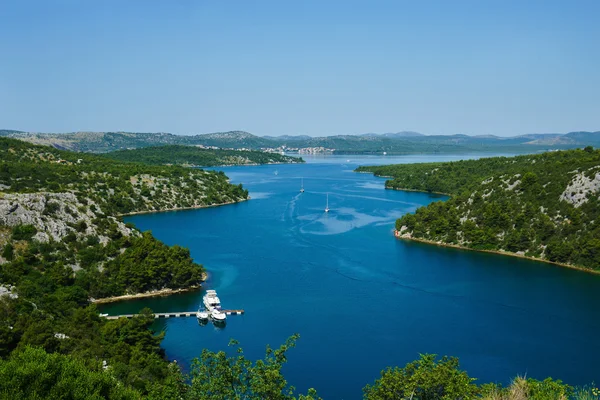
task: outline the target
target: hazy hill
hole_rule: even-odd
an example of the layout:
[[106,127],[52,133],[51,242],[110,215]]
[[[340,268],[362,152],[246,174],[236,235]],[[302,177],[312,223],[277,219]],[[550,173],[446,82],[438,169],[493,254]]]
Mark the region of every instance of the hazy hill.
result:
[[236,149],[251,149],[276,148],[282,146],[293,148],[321,147],[333,149],[335,153],[394,154],[483,152],[530,153],[554,149],[568,149],[600,144],[600,132],[573,132],[566,134],[530,134],[511,137],[499,137],[491,135],[470,136],[462,134],[452,135],[425,135],[415,132],[406,132],[375,134],[371,133],[360,135],[340,135],[320,137],[299,136],[261,137],[242,131],[221,132],[188,136],[165,133],[97,132],[81,132],[56,134],[30,133],[12,130],[0,130],[0,135],[23,140],[38,144],[48,145],[61,149],[99,153],[127,149],[166,145],[200,145]]

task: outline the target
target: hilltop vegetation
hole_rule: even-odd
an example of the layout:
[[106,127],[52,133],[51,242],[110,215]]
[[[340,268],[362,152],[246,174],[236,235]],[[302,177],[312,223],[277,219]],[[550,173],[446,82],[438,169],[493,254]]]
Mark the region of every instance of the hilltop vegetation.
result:
[[304,161],[301,158],[259,151],[246,151],[214,149],[204,149],[192,146],[173,145],[163,146],[149,147],[137,149],[116,151],[105,154],[106,157],[116,160],[131,162],[141,162],[145,164],[156,165],[164,165],[168,164],[192,166],[201,166],[208,167],[212,166],[233,165],[269,164],[280,163],[299,163]]
[[385,152],[390,154],[441,153],[530,153],[555,149],[567,149],[600,144],[600,132],[573,132],[566,134],[535,134],[510,137],[454,135],[423,135],[413,132],[315,137],[302,136],[262,137],[241,131],[222,132],[196,135],[175,135],[167,133],[93,132],[82,132],[55,134],[31,133],[7,130],[0,130],[0,135],[70,150],[88,152],[102,153],[119,150],[167,145],[195,145],[212,146],[230,149],[251,149],[255,150],[285,146],[289,148],[323,148],[334,149],[335,154],[381,154]]
[[417,190],[451,194],[449,201],[433,203],[401,218],[395,223],[401,237],[421,239],[475,249],[508,252],[544,260],[593,269],[600,269],[600,151],[588,147],[583,150],[561,151],[507,158],[501,157],[443,163],[433,163],[371,167],[360,167],[357,171],[372,172],[377,175],[394,177],[385,183],[387,188]]
[[[194,360],[186,382],[176,364],[169,364],[166,369],[166,377],[160,382],[148,382],[146,391],[129,383],[123,384],[113,366],[104,366],[101,362],[93,360],[86,362],[82,359],[57,354],[49,354],[40,349],[28,347],[21,352],[15,352],[8,360],[0,361],[0,393],[11,394],[6,398],[33,399],[45,398],[96,399],[135,399],[228,400],[232,399],[321,400],[314,389],[309,389],[306,395],[300,394],[297,398],[280,370],[287,361],[287,351],[295,346],[296,334],[277,349],[267,348],[265,358],[256,361],[248,360],[235,340],[229,343],[238,349],[234,356],[229,356],[223,351],[216,353],[204,349],[200,358]],[[597,400],[600,393],[596,387],[575,388],[551,378],[540,381],[535,379],[516,377],[508,387],[491,383],[477,385],[476,380],[460,369],[458,359],[425,354],[402,368],[389,368],[381,372],[381,377],[363,389],[365,400],[477,400]]]

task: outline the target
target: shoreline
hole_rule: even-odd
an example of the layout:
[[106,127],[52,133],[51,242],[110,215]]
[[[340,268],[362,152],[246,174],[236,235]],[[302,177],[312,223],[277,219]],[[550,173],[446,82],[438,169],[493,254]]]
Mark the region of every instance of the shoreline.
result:
[[398,230],[394,229],[394,235],[396,239],[402,240],[413,241],[442,247],[458,249],[462,250],[493,254],[518,258],[545,263],[576,270],[597,275],[599,275],[600,271],[563,263],[542,259],[505,251],[491,250],[475,249],[459,245],[435,241],[427,239],[417,238],[410,236],[400,235]]
[[[443,195],[451,197],[453,195],[452,194],[441,192],[430,191],[417,189],[401,188],[396,188],[385,185],[385,189],[390,190],[402,191],[417,192],[423,193]],[[353,171],[357,173],[362,173],[371,174],[375,177],[389,179],[394,179],[394,176],[378,175],[371,171],[355,171],[357,170]]]
[[118,214],[117,217],[121,217],[137,215],[144,214],[158,213],[174,211],[196,210],[197,209],[217,207],[227,205],[235,204],[250,200],[251,198],[249,195],[248,198],[236,201],[232,201],[218,204],[205,205],[201,205],[189,207],[185,207],[173,208],[157,210],[149,210],[139,211],[128,213],[122,214]]
[[422,190],[416,189],[400,188],[396,188],[385,186],[385,189],[391,190],[402,191],[417,192],[431,194],[443,195],[451,197],[452,195],[448,193],[431,191]]
[[[186,288],[174,289],[165,289],[157,290],[141,293],[132,294],[108,297],[104,298],[96,299],[92,299],[90,302],[93,304],[105,304],[123,301],[133,300],[143,298],[164,296],[168,296],[181,293],[189,292],[201,289],[202,285],[198,284]],[[210,277],[207,271],[202,272],[201,281],[203,283]]]
[[152,297],[167,296],[180,293],[188,292],[200,289],[202,285],[194,285],[187,288],[173,289],[164,289],[134,294],[115,296],[97,299],[92,299],[91,302],[93,304],[104,304],[136,299]]

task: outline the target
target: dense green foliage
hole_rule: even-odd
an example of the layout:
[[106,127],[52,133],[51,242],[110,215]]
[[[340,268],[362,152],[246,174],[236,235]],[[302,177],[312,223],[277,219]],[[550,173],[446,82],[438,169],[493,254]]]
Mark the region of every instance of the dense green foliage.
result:
[[376,381],[374,385],[367,385],[364,390],[366,400],[401,399],[410,398],[422,400],[463,400],[475,398],[479,390],[474,383],[475,379],[469,377],[466,372],[459,370],[458,359],[444,357],[440,361],[436,361],[435,355],[422,355],[419,360],[412,362],[401,368],[390,368],[381,372],[381,378]]
[[293,136],[273,137],[259,137],[243,131],[222,132],[197,135],[176,135],[165,133],[95,132],[84,132],[53,134],[29,133],[14,131],[0,130],[0,136],[11,137],[70,150],[101,153],[119,150],[168,145],[182,145],[191,146],[198,145],[237,149],[254,149],[275,148],[283,146],[291,148],[323,147],[335,150],[337,154],[357,153],[392,154],[437,153],[479,153],[483,152],[528,153],[553,149],[563,149],[579,147],[587,145],[600,145],[600,132],[572,132],[564,135],[556,134],[535,134],[512,137],[449,135],[422,135],[413,132],[393,134],[342,135],[323,137]]
[[[163,334],[156,334],[149,329],[154,320],[149,311],[139,318],[109,321],[101,317],[89,299],[168,288],[187,288],[201,282],[203,268],[192,260],[188,250],[177,246],[169,247],[156,240],[150,233],[141,234],[116,218],[119,213],[188,207],[238,201],[247,198],[247,192],[239,185],[231,185],[224,174],[178,167],[156,166],[120,162],[93,155],[62,151],[0,137],[0,287],[10,295],[0,295],[0,357],[10,360],[2,363],[1,372],[14,377],[3,381],[2,396],[28,398],[57,398],[62,390],[67,392],[60,398],[88,398],[92,397],[135,398],[168,390],[170,384],[182,379],[178,369],[169,366],[160,347]],[[104,361],[109,368],[104,372],[98,368]],[[43,348],[50,356],[28,347]]]
[[[191,399],[255,399],[290,400],[294,399],[294,388],[289,386],[281,372],[281,368],[287,362],[286,351],[295,346],[298,335],[290,337],[279,349],[273,349],[267,346],[265,359],[253,362],[245,357],[242,349],[236,341],[231,341],[229,345],[238,348],[235,356],[229,356],[223,351],[216,353],[205,349],[199,359],[194,360],[190,373],[191,383],[189,394]],[[309,400],[318,400],[315,390],[310,389],[307,395],[300,395],[298,399]]]
[[192,260],[188,250],[177,246],[169,247],[160,242],[147,232],[142,235],[115,238],[104,245],[98,242],[95,236],[84,237],[80,240],[42,243],[34,241],[10,243],[4,246],[11,249],[12,255],[11,260],[0,265],[0,283],[15,286],[19,294],[26,294],[31,301],[43,303],[50,300],[54,291],[66,291],[97,298],[168,288],[172,289],[185,288],[199,284],[202,278],[203,268]]
[[107,153],[105,156],[109,158],[121,161],[138,162],[155,165],[163,165],[167,164],[184,165],[202,166],[206,167],[224,165],[265,164],[280,163],[293,163],[304,162],[301,158],[282,155],[277,153],[257,151],[226,150],[218,149],[204,149],[193,146],[173,145],[169,145],[127,150],[123,150]]
[[600,152],[589,147],[584,150],[552,152],[508,158],[501,157],[444,163],[435,163],[370,167],[362,167],[357,170],[381,175],[394,177],[385,183],[387,188],[418,190],[450,194],[451,198],[444,202],[436,202],[418,209],[415,214],[408,214],[397,220],[396,227],[403,236],[457,245],[475,249],[513,252],[541,259],[595,269],[600,267]]
[[121,399],[140,399],[139,393],[122,385],[109,373],[104,373],[101,368],[101,363],[88,367],[81,360],[57,354],[48,354],[44,350],[28,347],[22,352],[16,353],[7,361],[0,364],[0,394],[2,398],[25,399],[65,399],[82,400]]
[[446,357],[437,360],[436,355],[426,354],[421,355],[420,359],[409,363],[403,368],[389,368],[381,372],[381,377],[371,385],[367,385],[363,390],[365,400],[469,400],[473,399],[496,400],[598,400],[598,393],[596,388],[581,388],[576,391],[570,386],[565,384],[559,380],[548,378],[542,381],[530,378],[527,379],[516,377],[508,388],[498,384],[487,384],[479,385],[475,383],[476,379],[470,377],[466,372],[459,369],[458,359]]
[[[267,348],[265,358],[254,361],[247,359],[236,341],[229,342],[236,352],[215,352],[204,350],[200,358],[194,359],[189,375],[184,376],[175,363],[168,364],[164,361],[162,369],[157,366],[140,371],[122,365],[119,358],[113,357],[105,364],[107,354],[97,355],[93,358],[66,356],[56,353],[49,354],[42,349],[26,346],[22,351],[14,352],[7,360],[0,360],[0,398],[38,399],[42,398],[97,399],[135,399],[228,400],[232,399],[315,400],[320,399],[314,389],[309,389],[307,394],[294,395],[294,388],[289,386],[281,371],[287,360],[287,351],[294,346],[298,336],[294,335],[277,349]],[[457,358],[444,357],[438,360],[435,355],[426,354],[402,368],[389,368],[381,372],[381,377],[363,389],[365,400],[545,400],[598,400],[600,392],[596,387],[575,388],[550,378],[540,380],[518,377],[507,387],[492,383],[477,385],[476,380],[460,369]],[[125,320],[109,322],[103,330],[124,336],[138,331],[124,331]],[[133,340],[145,341],[144,337],[134,336]],[[151,374],[161,372],[160,378]]]

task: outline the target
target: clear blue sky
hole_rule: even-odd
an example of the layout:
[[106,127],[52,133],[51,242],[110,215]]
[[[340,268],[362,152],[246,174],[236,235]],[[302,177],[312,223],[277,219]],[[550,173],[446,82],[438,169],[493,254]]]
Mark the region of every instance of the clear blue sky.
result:
[[317,1],[88,0],[0,1],[0,128],[47,132],[114,130],[190,134],[239,129],[262,135],[301,134],[322,135],[413,130],[429,134],[484,134],[511,135],[536,132],[566,132],[574,130],[600,130],[600,1],[505,0],[383,1]]

